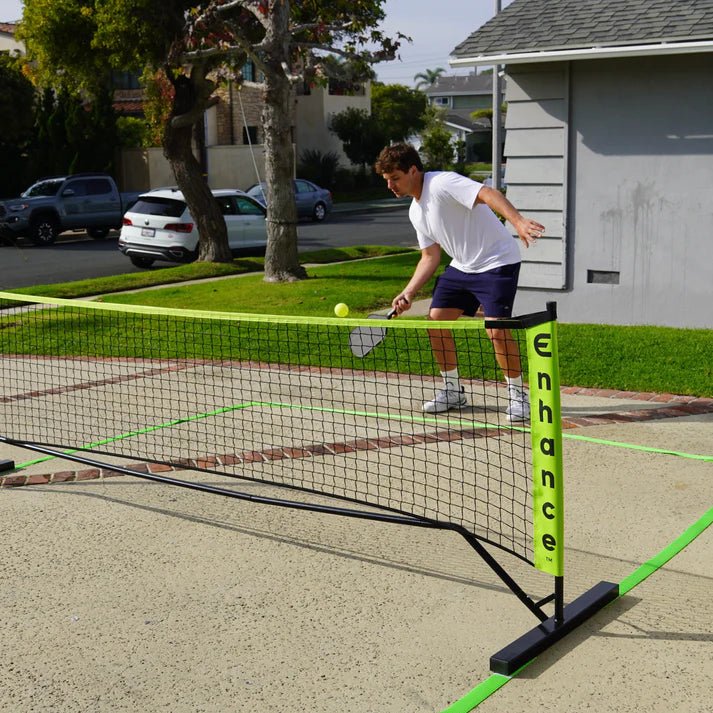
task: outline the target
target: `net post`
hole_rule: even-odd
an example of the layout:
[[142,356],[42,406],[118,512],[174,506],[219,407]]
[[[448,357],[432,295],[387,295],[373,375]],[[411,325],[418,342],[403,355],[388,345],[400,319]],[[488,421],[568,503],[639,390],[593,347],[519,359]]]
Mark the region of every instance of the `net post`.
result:
[[562,625],[564,621],[564,576],[556,576],[554,579],[554,623],[557,628]]
[[560,625],[555,622],[555,617],[549,618],[489,658],[492,672],[504,675],[512,675],[523,666],[552,646],[619,596],[619,584],[602,581],[584,593],[564,608]]
[[619,596],[619,585],[603,580],[565,606],[564,599],[564,475],[563,471],[559,371],[555,302],[547,302],[545,312],[530,316],[526,324],[531,404],[531,427],[533,462],[533,497],[534,567],[554,576],[554,592],[542,602],[554,602],[554,615],[491,656],[490,667],[495,674],[511,675],[557,642]]

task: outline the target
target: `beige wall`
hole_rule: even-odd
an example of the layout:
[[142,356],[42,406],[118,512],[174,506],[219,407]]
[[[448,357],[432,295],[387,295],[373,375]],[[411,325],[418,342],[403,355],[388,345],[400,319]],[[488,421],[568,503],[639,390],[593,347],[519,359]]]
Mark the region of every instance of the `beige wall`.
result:
[[245,190],[260,180],[264,180],[265,172],[265,152],[263,143],[252,146],[219,146],[207,148],[208,178],[211,188],[236,188]]
[[[264,180],[265,172],[264,144],[248,146],[216,146],[207,148],[208,181],[211,188],[236,188],[244,190],[260,180]],[[126,191],[142,191],[165,186],[175,185],[175,178],[161,148],[149,149],[126,149],[121,152],[117,175],[122,189]]]
[[328,129],[332,116],[351,107],[371,112],[371,92],[368,86],[364,96],[329,95],[325,88],[312,88],[310,95],[301,95],[297,97],[295,137],[297,156],[298,160],[301,153],[307,150],[317,150],[323,153],[334,152],[340,157],[340,163],[344,168],[353,165],[343,152],[342,143],[335,134]]
[[120,152],[119,169],[117,173],[121,189],[125,191],[142,191],[165,186],[175,185],[175,178],[168,162],[165,158],[161,148],[152,148],[148,149],[125,149]]
[[14,38],[10,33],[1,32],[0,35],[0,51],[17,52],[24,55],[24,45],[16,40]]

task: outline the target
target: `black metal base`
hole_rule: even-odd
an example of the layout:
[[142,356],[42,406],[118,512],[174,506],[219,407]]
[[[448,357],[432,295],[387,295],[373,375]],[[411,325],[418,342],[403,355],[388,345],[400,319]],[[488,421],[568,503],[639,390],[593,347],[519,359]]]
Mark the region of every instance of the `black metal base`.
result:
[[10,460],[0,460],[0,472],[4,472],[14,470],[15,466],[14,461]]
[[554,616],[548,619],[492,656],[490,660],[490,667],[493,672],[504,675],[510,675],[547,649],[619,596],[619,585],[602,581],[563,608],[563,620],[559,625],[555,624]]

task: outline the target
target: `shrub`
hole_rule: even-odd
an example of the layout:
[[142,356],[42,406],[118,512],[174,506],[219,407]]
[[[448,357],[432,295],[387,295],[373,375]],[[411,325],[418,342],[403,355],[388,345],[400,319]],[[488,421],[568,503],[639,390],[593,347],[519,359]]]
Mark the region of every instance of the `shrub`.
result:
[[300,155],[297,169],[300,177],[310,180],[319,185],[326,188],[331,189],[335,186],[339,167],[339,155],[335,152],[330,152],[324,153],[318,150],[305,150]]

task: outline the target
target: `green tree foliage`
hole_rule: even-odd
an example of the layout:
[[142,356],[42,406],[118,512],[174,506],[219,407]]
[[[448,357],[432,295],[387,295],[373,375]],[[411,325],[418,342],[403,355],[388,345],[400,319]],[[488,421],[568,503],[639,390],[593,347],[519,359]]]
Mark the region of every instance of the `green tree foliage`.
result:
[[369,114],[366,110],[352,107],[336,114],[332,119],[330,127],[342,142],[344,152],[352,163],[360,166],[361,170],[365,171],[367,165],[373,164],[381,149],[387,142],[386,135],[381,125],[374,116]]
[[428,103],[423,93],[399,84],[383,84],[375,83],[372,88],[372,114],[386,139],[386,143],[404,141],[410,136],[422,130],[426,124],[424,116]]
[[249,57],[265,79],[263,120],[269,212],[265,278],[276,281],[304,277],[297,255],[296,211],[292,189],[293,157],[291,138],[292,86],[318,74],[321,55],[328,52],[349,58],[354,67],[366,70],[371,62],[393,57],[399,44],[375,29],[384,17],[383,0],[212,0],[204,2],[167,0],[26,0],[22,34],[39,74],[47,80],[71,81],[85,88],[93,87],[109,66],[137,71],[154,70],[171,84],[171,106],[163,128],[161,145],[196,220],[201,238],[199,260],[230,261],[224,222],[192,150],[193,129],[208,108],[218,101],[214,93],[221,80],[241,81],[240,69]]
[[[481,118],[486,118],[492,121],[493,114],[493,110],[490,106],[489,108],[485,108],[476,110],[470,113],[470,118],[474,120]],[[503,115],[507,113],[507,103],[502,103],[500,110]]]
[[138,117],[128,116],[119,116],[116,123],[118,145],[124,148],[141,148],[149,146],[150,128],[146,120]]
[[0,153],[3,169],[0,173],[0,196],[7,197],[17,195],[26,185],[28,178],[26,167],[26,156],[33,133],[34,91],[32,85],[22,72],[18,61],[5,53],[0,51],[0,127]]
[[68,173],[71,165],[76,164],[76,147],[68,139],[68,132],[73,133],[72,124],[80,112],[79,100],[71,95],[67,89],[56,91],[48,88],[43,94],[36,120],[37,140],[33,163],[35,171],[38,176],[47,175],[56,175]]
[[339,166],[339,155],[334,152],[323,152],[316,150],[306,150],[300,154],[298,166],[298,176],[312,181],[325,188],[330,189],[334,187]]
[[452,165],[454,158],[454,146],[452,142],[452,135],[446,128],[443,121],[443,111],[435,107],[429,107],[427,114],[427,128],[421,133],[422,143],[420,151],[426,170],[445,170]]
[[68,174],[83,171],[101,171],[112,172],[114,165],[114,153],[117,140],[116,121],[109,92],[105,90],[98,92],[93,102],[89,104],[65,86],[59,90],[45,89],[38,102],[35,121],[35,138],[30,155],[30,163],[34,176]]
[[420,131],[426,124],[424,113],[427,107],[427,101],[424,95],[403,85],[395,84],[388,85],[376,83],[372,86],[372,114],[363,109],[349,108],[335,115],[332,119],[330,128],[343,143],[343,150],[352,163],[359,165],[363,172],[368,165],[373,164],[382,148],[391,142],[405,141],[409,136]]
[[441,67],[437,67],[436,69],[427,69],[422,72],[416,74],[413,79],[416,83],[414,88],[419,89],[425,87],[429,87],[436,83],[436,82],[441,75],[445,73],[445,69]]

